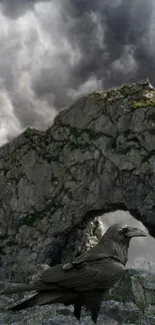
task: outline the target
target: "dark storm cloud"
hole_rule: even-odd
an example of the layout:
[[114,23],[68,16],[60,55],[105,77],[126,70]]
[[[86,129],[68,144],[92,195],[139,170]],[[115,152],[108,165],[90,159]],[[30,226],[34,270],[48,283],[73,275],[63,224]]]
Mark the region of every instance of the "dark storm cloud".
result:
[[[8,16],[12,18],[16,18],[20,16],[25,13],[25,11],[29,10],[33,10],[34,8],[34,4],[40,1],[38,0],[0,0],[0,3],[2,7],[3,13]],[[42,0],[42,2],[46,2],[49,0]]]
[[0,19],[1,23],[0,34],[0,100],[1,104],[0,113],[1,120],[0,125],[0,143],[4,143],[10,135],[14,136],[25,127],[29,125],[40,128],[44,128],[51,123],[56,109],[60,109],[70,104],[76,97],[95,89],[106,88],[117,86],[149,76],[151,82],[155,84],[154,70],[155,66],[155,0],[91,0],[87,1],[83,0],[51,0],[47,1],[27,0],[0,0]]
[[[133,0],[129,1],[125,0],[117,1],[95,1],[96,8],[89,14],[92,8],[87,6],[87,7],[79,13],[79,17],[81,17],[75,25],[76,34],[78,37],[79,46],[85,54],[79,65],[80,75],[82,75],[82,71],[85,75],[91,74],[91,73],[102,79],[106,88],[115,85],[120,85],[125,82],[129,82],[144,77],[149,76],[154,83],[155,79],[153,71],[155,63],[154,57],[155,47],[155,24],[154,20],[155,8],[155,4],[153,0],[148,1],[142,0]],[[97,43],[97,28],[103,31],[103,37],[101,41]],[[96,24],[91,28],[92,17],[94,17]]]
[[153,0],[146,1],[142,0],[121,1],[117,0],[113,1],[82,1],[74,1],[74,5],[71,12],[72,21],[70,24],[64,18],[64,26],[68,26],[66,36],[73,49],[78,49],[81,54],[81,58],[69,69],[69,62],[65,64],[65,58],[58,57],[58,61],[65,65],[69,71],[69,76],[65,80],[64,91],[59,98],[59,90],[53,78],[53,67],[47,71],[43,68],[40,73],[41,78],[37,74],[37,79],[33,85],[37,95],[46,94],[46,88],[49,94],[50,92],[49,82],[54,90],[55,87],[56,99],[55,104],[59,106],[68,105],[70,101],[68,96],[67,87],[77,88],[90,78],[96,78],[98,87],[100,80],[105,88],[122,85],[124,83],[134,81],[141,78],[149,77],[154,84],[155,82],[154,72],[155,62],[154,56],[155,48],[155,25],[154,21],[155,7]]

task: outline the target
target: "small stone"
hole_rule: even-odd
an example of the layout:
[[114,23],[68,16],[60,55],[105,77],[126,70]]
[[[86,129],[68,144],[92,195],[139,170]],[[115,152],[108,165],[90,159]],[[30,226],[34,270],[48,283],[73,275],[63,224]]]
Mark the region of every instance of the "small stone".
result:
[[143,94],[143,97],[147,99],[149,99],[153,98],[153,94],[151,93],[147,93]]
[[20,322],[22,319],[23,318],[21,314],[17,313],[11,316],[9,321],[10,321],[11,324],[14,324]]
[[61,315],[61,314],[64,315],[72,315],[73,313],[74,312],[70,309],[68,308],[60,308],[62,309],[58,309],[57,312],[57,313]]
[[31,260],[35,261],[37,258],[37,253],[33,252],[35,253],[32,253],[30,259],[31,257]]
[[[51,319],[47,320],[43,320],[42,325],[61,325],[63,324],[58,321]],[[65,325],[65,324],[64,323],[64,325]]]

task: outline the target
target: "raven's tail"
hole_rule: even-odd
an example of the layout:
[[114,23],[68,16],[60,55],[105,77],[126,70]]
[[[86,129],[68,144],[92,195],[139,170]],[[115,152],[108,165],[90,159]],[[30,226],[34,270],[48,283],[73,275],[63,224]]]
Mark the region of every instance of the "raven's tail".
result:
[[54,292],[46,291],[42,291],[44,292],[38,291],[40,292],[37,292],[31,296],[25,299],[23,299],[12,304],[6,307],[4,311],[9,310],[17,311],[38,305],[40,306],[50,304],[58,303],[62,303],[66,305],[70,304],[74,304],[74,302],[77,298],[78,294],[69,292],[63,292],[63,293],[59,291]]
[[33,295],[32,296],[22,300],[16,302],[10,305],[5,308],[5,311],[8,310],[18,311],[30,307],[37,305],[42,306],[40,305],[52,304],[60,301],[58,300],[61,300],[62,294],[63,293],[57,293],[59,292],[54,293],[46,292],[40,292]]

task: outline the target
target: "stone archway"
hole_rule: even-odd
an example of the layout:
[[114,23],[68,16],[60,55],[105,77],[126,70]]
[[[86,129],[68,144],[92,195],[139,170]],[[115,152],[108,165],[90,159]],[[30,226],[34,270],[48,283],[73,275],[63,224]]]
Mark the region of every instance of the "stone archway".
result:
[[59,238],[65,247],[67,237],[81,226],[85,230],[85,222],[88,226],[89,220],[100,214],[119,209],[127,210],[136,218],[142,221],[149,231],[151,235],[155,237],[155,140],[155,91],[147,79],[138,83],[107,91],[95,92],[80,99],[70,107],[60,112],[55,119],[51,128],[44,132],[28,129],[22,134],[0,149],[0,229],[1,275],[11,278],[19,277],[19,273],[27,279],[35,270],[37,264],[45,261],[44,252],[47,246],[51,244],[56,238],[59,246]]

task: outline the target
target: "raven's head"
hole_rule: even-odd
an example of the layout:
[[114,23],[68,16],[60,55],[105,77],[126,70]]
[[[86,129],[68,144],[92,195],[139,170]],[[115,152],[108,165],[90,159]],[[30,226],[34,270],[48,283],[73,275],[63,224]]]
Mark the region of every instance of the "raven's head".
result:
[[104,235],[105,238],[108,238],[116,241],[117,242],[121,242],[125,240],[129,241],[132,237],[143,237],[147,236],[145,232],[137,228],[133,227],[127,225],[122,223],[117,223],[119,224],[115,224],[109,227]]
[[99,243],[99,245],[101,249],[106,255],[113,256],[117,257],[122,263],[124,265],[126,264],[128,257],[128,249],[131,238],[136,237],[143,237],[147,236],[145,232],[141,230],[127,225],[122,223],[118,223],[113,225],[109,227],[103,236]]

